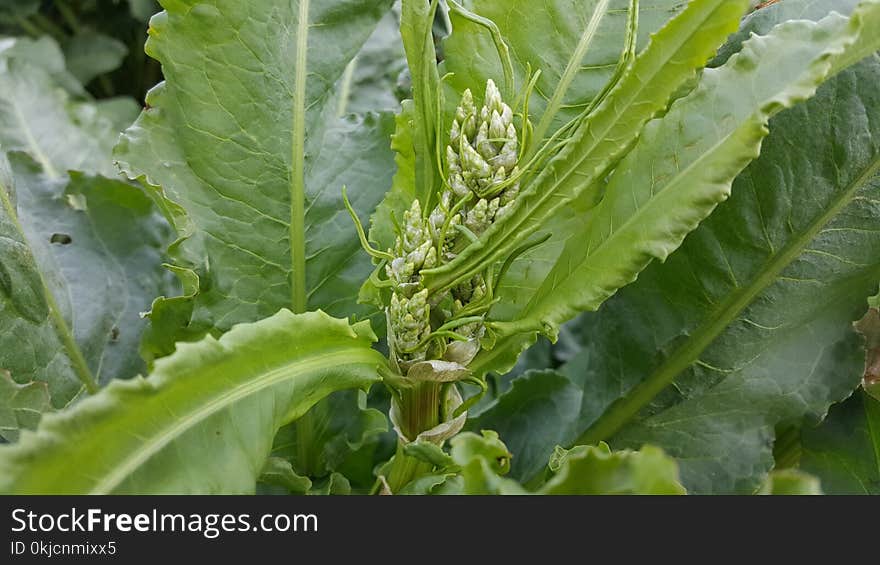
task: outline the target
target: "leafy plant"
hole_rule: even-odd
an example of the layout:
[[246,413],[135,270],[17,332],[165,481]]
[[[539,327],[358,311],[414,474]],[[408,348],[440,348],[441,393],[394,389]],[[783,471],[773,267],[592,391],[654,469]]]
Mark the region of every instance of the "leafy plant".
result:
[[[386,1],[161,0],[164,10],[151,18],[146,49],[165,75],[135,121],[127,103],[84,85],[112,71],[119,61],[87,56],[104,39],[34,37],[0,40],[0,297],[0,404],[0,487],[4,492],[181,493],[589,494],[832,493],[873,482],[870,396],[855,396],[823,423],[830,406],[851,396],[865,374],[865,342],[851,323],[863,315],[880,279],[880,245],[876,190],[880,187],[879,2],[785,0],[760,9],[747,0],[546,0],[540,10],[526,0]],[[0,17],[12,33],[48,16],[33,10]],[[866,433],[842,445],[830,439],[854,427],[863,409]],[[71,20],[62,1],[48,13]],[[144,5],[131,3],[132,15],[143,19]],[[87,4],[71,13],[87,18]]]

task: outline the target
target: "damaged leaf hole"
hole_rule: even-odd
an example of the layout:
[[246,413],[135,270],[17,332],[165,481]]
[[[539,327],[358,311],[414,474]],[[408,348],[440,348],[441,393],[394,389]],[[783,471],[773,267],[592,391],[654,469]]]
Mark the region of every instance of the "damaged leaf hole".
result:
[[72,244],[72,238],[70,235],[62,233],[53,233],[50,238],[50,243],[54,244],[67,245]]

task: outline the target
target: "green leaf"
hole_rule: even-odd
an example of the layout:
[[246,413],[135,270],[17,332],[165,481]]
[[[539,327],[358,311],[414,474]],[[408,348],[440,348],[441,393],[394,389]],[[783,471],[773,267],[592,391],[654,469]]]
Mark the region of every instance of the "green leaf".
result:
[[0,438],[8,442],[13,442],[17,441],[21,429],[35,429],[43,412],[51,410],[50,399],[47,384],[38,382],[23,384],[15,383],[7,371],[0,371]]
[[347,478],[343,475],[339,473],[333,473],[326,479],[315,484],[312,490],[307,494],[316,495],[348,495],[352,493],[352,488]]
[[832,407],[826,420],[819,427],[805,427],[802,431],[802,450],[800,466],[803,470],[819,478],[826,494],[880,494],[880,402],[862,392],[858,392],[841,405]]
[[597,446],[579,446],[567,451],[558,447],[550,464],[555,473],[539,490],[539,494],[558,495],[595,495],[628,494],[651,495],[681,495],[687,492],[680,483],[677,462],[659,449],[648,444],[637,451],[627,450],[612,452],[607,444],[601,443]]
[[731,197],[663,264],[652,265],[597,313],[581,319],[584,349],[563,371],[585,390],[579,426],[589,429],[577,439],[578,444],[607,440],[614,446],[658,445],[680,460],[684,484],[693,492],[753,492],[773,464],[771,448],[776,424],[802,420],[820,421],[830,404],[848,396],[861,378],[864,352],[850,322],[864,313],[865,299],[875,292],[880,264],[877,193],[880,188],[880,98],[875,87],[880,77],[880,60],[875,56],[824,85],[815,99],[775,118],[760,158],[736,180]]
[[259,478],[260,483],[281,487],[291,494],[306,494],[312,487],[312,482],[309,478],[298,475],[294,470],[290,462],[280,457],[269,457],[265,465]]
[[[111,121],[101,116],[93,103],[71,103],[69,95],[58,86],[59,69],[64,69],[64,64],[59,52],[46,49],[46,44],[28,49],[0,50],[0,143],[5,151],[24,151],[38,162],[48,177],[59,180],[69,169],[112,177],[117,174],[110,157],[118,132]],[[40,49],[39,54],[34,54],[34,49]]]
[[766,495],[819,495],[823,494],[819,480],[815,477],[803,472],[791,469],[774,470],[769,474],[766,481],[759,490],[757,494]]
[[652,41],[636,60],[631,68],[590,117],[581,124],[563,148],[524,189],[512,210],[489,228],[479,241],[468,246],[455,260],[423,273],[426,286],[435,291],[448,288],[457,282],[482,270],[486,265],[503,259],[539,229],[552,221],[553,214],[601,181],[637,138],[644,123],[665,108],[670,97],[709,59],[726,36],[735,29],[746,6],[746,1],[695,0],[653,37]]
[[371,269],[369,259],[361,255],[356,232],[342,204],[341,189],[346,184],[357,210],[373,210],[389,185],[393,167],[387,141],[393,122],[388,115],[337,120],[336,85],[345,68],[391,5],[391,0],[260,1],[214,0],[207,2],[163,0],[166,11],[152,17],[147,53],[161,62],[166,81],[148,95],[149,108],[121,139],[116,155],[124,172],[153,186],[159,199],[176,204],[175,226],[183,239],[171,249],[186,285],[198,280],[198,292],[178,302],[164,303],[166,320],[152,320],[167,332],[189,339],[207,331],[222,332],[236,323],[257,320],[286,306],[298,311],[319,307],[335,315],[369,315],[375,311],[354,306],[356,290]]
[[218,340],[208,337],[196,343],[180,344],[175,354],[157,361],[153,373],[146,379],[115,381],[96,395],[63,412],[45,416],[36,432],[23,432],[18,444],[0,448],[0,491],[22,493],[251,493],[272,447],[272,437],[279,428],[300,416],[321,399],[336,390],[367,387],[378,380],[377,367],[385,361],[370,345],[376,338],[364,322],[353,326],[318,311],[296,315],[284,310],[258,323],[237,325]]
[[407,68],[405,54],[399,29],[399,17],[394,10],[389,12],[380,20],[376,29],[350,64],[343,76],[339,103],[337,114],[352,113],[360,114],[372,111],[398,111],[400,107],[399,96],[401,89],[399,82],[402,74]]
[[[554,266],[542,277],[532,274],[532,281],[543,280],[514,321],[495,324],[501,335],[514,336],[497,352],[488,352],[486,361],[504,360],[506,348],[514,353],[532,338],[516,334],[540,331],[554,337],[560,324],[584,310],[595,310],[618,289],[630,283],[654,258],[664,260],[712,210],[729,196],[733,180],[759,152],[771,116],[811,96],[831,70],[832,63],[859,35],[862,20],[833,15],[817,23],[802,21],[785,23],[766,36],[752,38],[722,68],[705,70],[696,90],[676,102],[663,118],[651,122],[605,186],[603,200],[572,230],[561,229],[569,237]],[[516,290],[523,295],[523,285]],[[748,84],[749,88],[734,86]]]
[[521,481],[526,481],[544,469],[555,445],[567,443],[570,439],[570,434],[562,423],[574,421],[578,418],[583,400],[583,390],[564,376],[553,370],[528,371],[513,381],[510,390],[506,392],[492,405],[477,417],[469,419],[466,429],[473,431],[488,429],[496,430],[514,455],[511,464],[511,477]]
[[82,98],[87,96],[82,84],[67,69],[64,55],[56,41],[48,36],[42,36],[36,39],[22,37],[6,38],[0,39],[0,58],[18,59],[45,70],[57,85],[62,87],[73,96]]
[[416,162],[414,195],[420,200],[424,209],[429,209],[431,200],[437,192],[436,188],[440,180],[436,146],[436,142],[440,126],[437,122],[436,106],[439,99],[440,81],[437,66],[437,58],[432,30],[436,11],[439,0],[403,0],[400,30],[412,79],[413,107],[414,117],[412,138]]
[[733,55],[742,49],[742,44],[754,34],[761,35],[768,35],[776,25],[792,20],[804,19],[812,21],[819,21],[834,11],[840,14],[849,16],[862,0],[825,0],[818,2],[811,0],[786,0],[765,7],[748,15],[743,21],[738,32],[732,35],[724,46],[719,51],[717,56],[710,65],[714,67],[722,65]]
[[153,15],[159,11],[158,3],[154,0],[128,0],[130,9],[132,16],[143,22],[148,22],[152,15]]
[[111,379],[133,377],[145,368],[137,353],[144,322],[140,315],[155,295],[170,288],[161,268],[161,250],[167,241],[168,227],[144,193],[126,183],[75,173],[69,181],[49,179],[28,156],[13,153],[11,169],[5,155],[0,152],[0,205],[0,327],[0,367],[9,371],[16,383],[47,382],[54,408],[64,408],[84,387],[91,391]]
[[373,437],[388,430],[388,420],[382,412],[366,406],[366,395],[361,391],[340,391],[329,396],[325,401],[318,404],[309,412],[309,444],[303,444],[300,439],[302,420],[283,427],[276,436],[272,454],[291,462],[297,472],[304,475],[322,477],[339,470],[349,457]]
[[415,441],[404,446],[404,453],[409,456],[419,459],[441,469],[449,468],[455,466],[455,461],[451,456],[445,453],[441,447],[433,443],[422,441]]
[[65,53],[68,69],[81,83],[86,84],[98,76],[112,71],[118,68],[129,51],[125,44],[118,40],[109,36],[93,32],[87,32],[74,35],[65,45]]
[[[527,494],[524,488],[514,481],[501,476],[509,472],[511,455],[496,432],[483,430],[480,435],[470,432],[463,432],[450,439],[451,457],[460,468],[461,482],[460,494]],[[452,489],[458,485],[450,485]]]
[[[513,421],[501,434],[516,456],[525,444],[533,451],[549,452],[554,444],[592,443],[607,439],[615,447],[638,446],[647,441],[679,458],[684,484],[694,492],[754,492],[771,466],[775,424],[821,420],[830,404],[847,396],[860,380],[864,365],[862,345],[850,323],[865,311],[865,298],[876,292],[877,273],[880,268],[876,194],[880,186],[880,97],[875,87],[880,79],[880,58],[874,57],[828,81],[811,101],[774,118],[761,155],[734,183],[731,199],[721,205],[664,264],[653,264],[595,314],[587,314],[567,329],[563,372],[578,390],[547,384],[548,400],[528,403],[523,393],[500,397],[490,424],[497,426]],[[543,436],[515,422],[538,421],[530,416],[530,405],[541,408],[542,425],[535,430],[565,428],[566,442]],[[580,395],[580,419],[545,407],[561,405]],[[820,472],[810,468],[829,492],[835,492]]]

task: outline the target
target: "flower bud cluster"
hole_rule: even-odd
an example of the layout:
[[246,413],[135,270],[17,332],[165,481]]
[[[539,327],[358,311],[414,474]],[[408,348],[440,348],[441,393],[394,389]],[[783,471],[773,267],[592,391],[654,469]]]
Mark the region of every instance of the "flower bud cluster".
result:
[[[405,213],[386,270],[393,289],[388,315],[390,343],[395,360],[401,368],[429,357],[432,306],[438,309],[437,318],[442,321],[468,315],[468,306],[490,297],[485,277],[479,274],[451,290],[451,304],[439,308],[439,299],[428,300],[428,291],[423,287],[420,271],[452,260],[466,243],[462,238],[478,236],[510,209],[519,191],[518,174],[519,142],[511,108],[504,102],[494,81],[488,80],[483,105],[478,110],[470,90],[466,90],[456,111],[446,152],[447,187],[441,194],[438,203],[429,214],[423,215],[420,202],[416,199]],[[458,336],[472,342],[471,350],[479,348],[478,342],[485,330],[483,324],[478,321],[459,326],[454,330]],[[459,342],[453,351],[461,350],[465,344]],[[437,352],[446,351],[445,343]]]
[[491,79],[487,83],[483,107],[478,110],[475,105],[471,91],[466,90],[456,111],[446,152],[449,191],[448,200],[467,198],[476,202],[462,207],[460,214],[462,224],[476,235],[480,235],[498,217],[507,211],[519,192],[519,182],[506,182],[512,177],[518,176],[519,142],[511,108],[502,99],[499,90]]

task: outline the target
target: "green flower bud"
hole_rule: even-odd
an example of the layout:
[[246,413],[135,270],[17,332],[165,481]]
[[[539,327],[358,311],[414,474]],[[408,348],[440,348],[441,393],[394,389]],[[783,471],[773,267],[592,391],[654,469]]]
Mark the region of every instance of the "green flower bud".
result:
[[430,331],[430,307],[427,302],[428,290],[424,289],[407,298],[394,291],[387,314],[389,318],[394,350],[401,360],[410,360],[424,358],[426,346],[419,347],[420,343],[426,338]]

